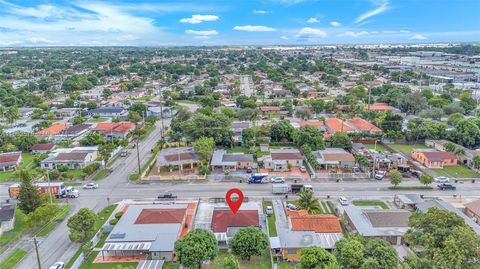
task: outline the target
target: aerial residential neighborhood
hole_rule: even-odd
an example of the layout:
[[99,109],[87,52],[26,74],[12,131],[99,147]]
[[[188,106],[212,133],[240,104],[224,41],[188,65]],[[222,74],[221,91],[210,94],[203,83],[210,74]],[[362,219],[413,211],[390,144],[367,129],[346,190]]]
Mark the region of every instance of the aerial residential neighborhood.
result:
[[353,0],[337,1],[294,0],[208,1],[69,1],[57,0],[19,1],[7,0],[0,3],[0,269],[224,269],[480,269],[480,58],[478,2],[461,0],[452,5],[446,1]]

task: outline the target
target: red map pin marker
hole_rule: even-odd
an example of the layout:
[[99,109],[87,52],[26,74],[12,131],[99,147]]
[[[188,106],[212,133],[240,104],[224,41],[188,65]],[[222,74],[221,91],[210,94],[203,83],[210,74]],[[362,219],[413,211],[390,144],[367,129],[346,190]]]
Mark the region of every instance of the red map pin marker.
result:
[[[238,188],[234,188],[227,191],[225,199],[231,210],[234,214],[236,214],[241,206],[243,202],[244,196],[241,190],[237,189]],[[239,197],[236,199],[232,199],[231,195],[235,194]]]

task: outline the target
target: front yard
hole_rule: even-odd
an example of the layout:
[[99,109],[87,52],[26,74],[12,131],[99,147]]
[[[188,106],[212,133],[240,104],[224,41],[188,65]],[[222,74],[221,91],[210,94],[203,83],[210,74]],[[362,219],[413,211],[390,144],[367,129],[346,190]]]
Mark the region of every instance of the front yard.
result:
[[[245,269],[243,268],[254,269],[268,269],[272,268],[270,256],[270,250],[267,248],[262,256],[251,257],[250,261],[243,260],[238,257],[237,258],[240,264],[240,268]],[[202,267],[208,269],[221,269],[225,268],[223,264],[224,258],[231,254],[224,251],[219,251],[216,257],[209,265]]]
[[11,230],[4,233],[3,234],[0,238],[0,244],[11,243],[9,242],[17,241],[26,233],[29,231],[29,226],[28,228],[26,221],[27,221],[27,217],[19,208],[15,208],[15,219],[14,228]]
[[[389,146],[395,150],[401,152],[402,152],[407,155],[410,155],[413,149],[417,148],[418,149],[425,149],[430,148],[423,144],[391,144],[387,146]],[[378,148],[378,145],[377,146]]]
[[365,146],[366,148],[371,150],[375,150],[380,153],[388,152],[388,150],[382,145],[378,143],[376,145],[374,144],[365,144]]
[[353,201],[353,205],[357,206],[370,207],[381,207],[382,209],[386,209],[390,208],[382,201],[376,200],[356,200],[358,201]]
[[465,166],[461,165],[458,165],[454,166],[445,166],[444,168],[440,169],[431,169],[436,173],[441,176],[444,176],[454,178],[478,178],[480,175],[474,171]]
[[[22,164],[20,165],[20,169],[25,169],[32,173],[33,169],[37,167],[36,163],[34,161],[34,156],[29,153],[22,153]],[[8,172],[0,172],[0,182],[13,181],[17,180],[17,178],[16,171],[10,171]]]

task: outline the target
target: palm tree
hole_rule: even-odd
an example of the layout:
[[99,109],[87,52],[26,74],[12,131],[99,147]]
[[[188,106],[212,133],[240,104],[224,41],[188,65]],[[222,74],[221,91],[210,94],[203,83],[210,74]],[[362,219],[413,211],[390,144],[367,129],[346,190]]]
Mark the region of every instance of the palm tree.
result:
[[4,122],[5,115],[6,111],[6,107],[2,105],[0,105],[0,124]]
[[300,209],[303,209],[308,211],[308,213],[312,214],[313,212],[321,210],[320,204],[318,200],[317,199],[313,197],[313,192],[311,191],[302,190],[298,195],[299,197],[299,201],[298,205]]
[[6,117],[9,124],[11,124],[13,123],[20,118],[20,113],[18,108],[13,106],[12,107],[8,107],[6,110]]

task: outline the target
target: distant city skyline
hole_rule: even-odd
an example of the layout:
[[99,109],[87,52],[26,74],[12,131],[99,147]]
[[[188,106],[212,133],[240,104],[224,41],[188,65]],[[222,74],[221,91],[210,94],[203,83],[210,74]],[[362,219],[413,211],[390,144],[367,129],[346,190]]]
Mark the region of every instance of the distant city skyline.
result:
[[470,0],[440,1],[426,0],[257,0],[233,1],[222,0],[210,1],[197,0],[185,1],[157,1],[135,0],[84,1],[34,0],[30,1],[8,0],[0,0],[0,47],[43,46],[207,46],[230,45],[303,45],[348,44],[409,43],[469,42],[480,42],[480,19],[477,13],[480,8],[480,1]]

